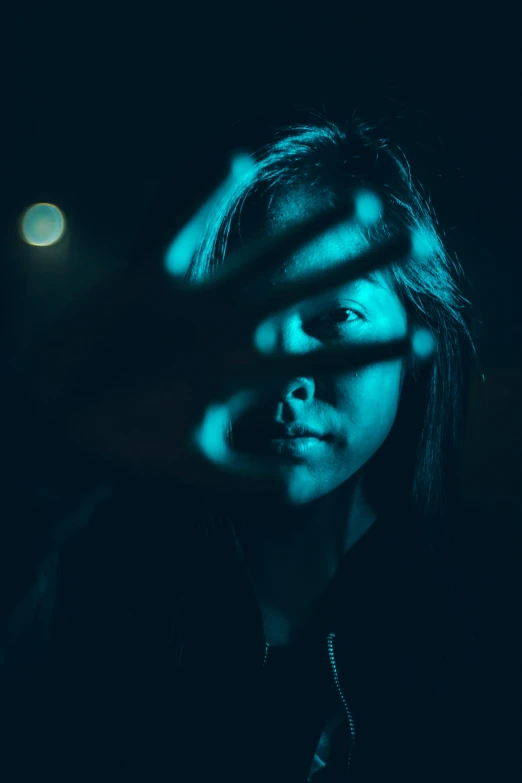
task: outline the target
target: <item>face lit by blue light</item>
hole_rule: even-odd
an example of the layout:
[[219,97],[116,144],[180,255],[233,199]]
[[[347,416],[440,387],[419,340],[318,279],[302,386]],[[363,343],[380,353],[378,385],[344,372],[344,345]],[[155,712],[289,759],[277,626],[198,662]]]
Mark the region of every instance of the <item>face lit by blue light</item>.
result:
[[[293,378],[281,384],[278,395],[260,409],[247,415],[234,426],[234,446],[255,452],[259,448],[265,453],[263,438],[250,440],[258,422],[261,434],[271,421],[288,425],[296,423],[315,429],[328,436],[327,440],[313,442],[289,463],[282,460],[279,468],[290,497],[304,503],[315,500],[335,490],[365,465],[384,443],[395,421],[401,393],[404,363],[401,358],[378,363],[356,370]],[[310,307],[311,300],[300,302],[271,321],[275,350],[281,355],[296,355],[329,347],[405,337],[407,330],[407,315],[402,303],[383,273],[375,273],[372,279],[362,279],[346,284],[321,298],[319,310],[316,302]],[[271,287],[348,260],[368,245],[362,231],[352,224],[339,227],[299,250],[265,282]],[[303,188],[294,188],[279,195],[272,203],[265,221],[265,232],[275,235],[297,221],[304,221],[313,212],[328,205],[328,196]],[[276,460],[286,447],[271,443],[268,448]]]

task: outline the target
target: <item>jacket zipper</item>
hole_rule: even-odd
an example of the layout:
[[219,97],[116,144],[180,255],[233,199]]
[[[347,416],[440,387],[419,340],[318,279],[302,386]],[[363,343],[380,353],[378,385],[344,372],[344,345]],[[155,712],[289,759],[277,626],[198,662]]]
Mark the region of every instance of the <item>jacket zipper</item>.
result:
[[[328,635],[328,649],[329,659],[332,669],[336,688],[341,700],[348,719],[350,734],[349,755],[348,759],[347,770],[349,771],[351,767],[352,757],[356,737],[353,717],[341,688],[335,658],[333,640],[336,634],[333,632]],[[265,650],[263,664],[264,669],[268,654],[269,644],[265,639]]]
[[352,757],[356,739],[355,728],[353,717],[341,688],[339,678],[334,652],[333,640],[335,637],[335,633],[331,632],[328,636],[328,643],[329,657],[333,672],[335,684],[340,697],[348,719],[349,725],[350,735],[349,754],[347,766],[347,770],[349,771],[351,767]]
[[263,668],[265,666],[268,654],[269,643],[266,641],[266,637],[265,640],[265,650],[263,664]]

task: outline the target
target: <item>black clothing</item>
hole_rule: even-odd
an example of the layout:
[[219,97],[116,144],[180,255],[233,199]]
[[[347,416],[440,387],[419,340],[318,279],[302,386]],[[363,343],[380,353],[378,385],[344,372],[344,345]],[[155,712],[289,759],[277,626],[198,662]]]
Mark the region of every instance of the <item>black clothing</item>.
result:
[[1,780],[98,781],[102,780],[251,781],[295,783],[330,781],[399,781],[405,783],[517,779],[502,743],[502,723],[487,661],[476,639],[478,616],[462,588],[455,589],[425,549],[415,528],[391,516],[379,519],[346,554],[315,615],[292,646],[266,649],[261,615],[233,538],[204,536],[196,525],[178,524],[192,509],[128,491],[127,495],[115,491],[63,545],[48,548],[31,586],[5,624],[2,666],[2,711],[5,725]]

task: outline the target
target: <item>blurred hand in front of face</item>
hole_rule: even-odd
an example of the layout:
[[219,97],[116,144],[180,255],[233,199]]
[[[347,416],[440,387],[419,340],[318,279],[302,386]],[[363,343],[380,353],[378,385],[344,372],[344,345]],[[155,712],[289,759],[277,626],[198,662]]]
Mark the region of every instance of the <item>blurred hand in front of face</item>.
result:
[[[402,385],[404,359],[394,359],[370,365],[354,371],[337,372],[313,377],[301,377],[282,383],[277,397],[244,415],[233,427],[234,448],[252,453],[268,454],[281,459],[280,468],[289,497],[301,503],[313,502],[337,489],[369,461],[387,438],[396,417]],[[375,272],[370,279],[360,279],[340,287],[334,293],[322,296],[319,308],[314,303],[313,314],[308,302],[301,302],[271,320],[276,353],[292,355],[315,351],[324,347],[405,337],[407,330],[407,315],[402,303],[381,272]],[[300,249],[266,282],[269,287],[297,279],[309,272],[319,271],[348,259],[364,249],[367,243],[359,229],[345,224]],[[310,193],[306,188],[295,188],[282,194],[271,204],[264,227],[268,233],[278,233],[297,221],[304,220],[314,211],[326,205],[327,195]],[[322,438],[285,438],[284,426],[291,429],[297,425],[316,430]]]

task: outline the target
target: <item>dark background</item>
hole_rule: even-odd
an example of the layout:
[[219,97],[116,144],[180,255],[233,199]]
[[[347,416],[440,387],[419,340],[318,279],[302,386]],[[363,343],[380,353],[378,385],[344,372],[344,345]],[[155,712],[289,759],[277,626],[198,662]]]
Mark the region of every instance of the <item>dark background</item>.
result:
[[[433,5],[383,11],[377,5],[244,3],[229,6],[192,4],[169,12],[143,7],[140,12],[105,7],[44,12],[41,8],[3,11],[1,28],[2,76],[2,185],[0,195],[3,312],[2,357],[14,358],[51,319],[100,277],[123,262],[147,203],[164,174],[213,132],[248,114],[290,106],[350,112],[359,104],[361,113],[397,112],[402,144],[425,180],[452,250],[457,253],[465,269],[480,325],[479,348],[486,381],[470,409],[469,436],[463,451],[462,494],[476,533],[486,550],[508,532],[519,542],[522,512],[521,465],[522,419],[520,221],[519,46],[515,13],[499,7],[472,10]],[[16,233],[16,221],[25,207],[37,201],[49,201],[61,207],[68,221],[68,235],[54,247],[35,248],[24,245]],[[500,561],[513,547],[498,543]]]
[[[162,176],[212,133],[250,113],[296,106],[351,113],[356,105],[370,116],[397,113],[399,139],[426,183],[452,251],[458,254],[470,282],[465,292],[472,298],[480,324],[478,346],[486,382],[470,401],[468,436],[462,451],[461,492],[465,512],[462,563],[479,610],[479,636],[485,652],[483,680],[476,687],[496,693],[484,718],[502,734],[515,736],[519,712],[520,616],[519,604],[522,521],[522,365],[522,340],[520,243],[520,47],[518,18],[499,4],[438,5],[420,2],[415,8],[323,2],[299,3],[188,4],[161,13],[149,3],[134,12],[129,4],[117,8],[73,5],[50,12],[28,5],[1,13],[0,26],[1,87],[0,290],[2,297],[1,363],[15,360],[48,323],[95,281],[123,263],[146,206]],[[50,248],[30,248],[17,236],[16,223],[24,208],[37,201],[52,201],[64,211],[69,226],[66,238]]]

